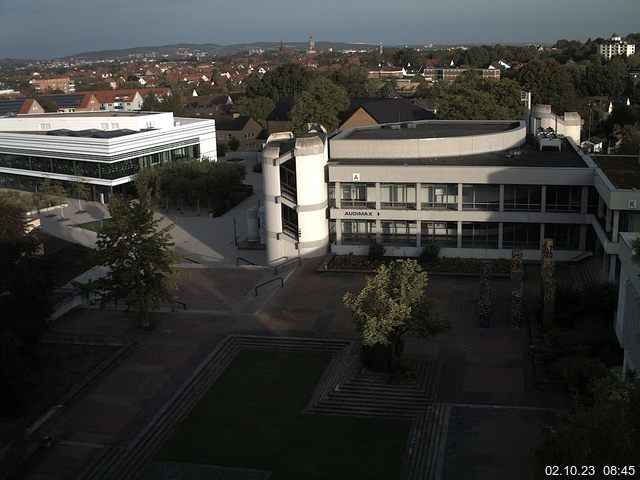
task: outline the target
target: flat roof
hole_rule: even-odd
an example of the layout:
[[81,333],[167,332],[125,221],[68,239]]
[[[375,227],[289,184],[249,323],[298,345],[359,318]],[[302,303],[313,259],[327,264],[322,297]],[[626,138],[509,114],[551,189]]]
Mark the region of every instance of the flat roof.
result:
[[616,155],[591,155],[591,157],[605,173],[614,186],[619,189],[640,189],[640,159],[638,156]]
[[[437,158],[409,158],[405,159],[399,158],[349,158],[345,159],[335,158],[330,158],[329,162],[333,164],[354,165],[419,165],[442,166],[489,166],[559,168],[590,168],[573,148],[566,139],[562,139],[562,152],[556,149],[546,148],[540,151],[538,147],[531,143],[526,143],[519,147],[505,151],[486,153],[474,155],[467,155]],[[515,151],[515,155],[510,153]]]
[[338,135],[336,139],[363,140],[386,139],[404,139],[437,138],[457,137],[492,134],[512,130],[520,127],[520,123],[516,121],[441,121],[436,120],[432,121],[411,122],[396,124],[387,124],[368,128],[357,127],[353,130],[347,131],[342,135]]
[[38,114],[30,114],[20,115],[16,118],[39,118],[62,117],[78,117],[82,116],[95,117],[129,117],[149,115],[157,115],[167,112],[130,111],[132,112],[106,111],[90,111],[86,112],[54,112]]

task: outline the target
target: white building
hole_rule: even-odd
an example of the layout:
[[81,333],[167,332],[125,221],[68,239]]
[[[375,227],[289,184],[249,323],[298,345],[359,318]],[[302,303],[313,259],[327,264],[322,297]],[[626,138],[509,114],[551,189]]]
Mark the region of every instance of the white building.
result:
[[633,255],[631,241],[639,235],[632,233],[623,233],[621,237],[620,247],[618,255],[621,265],[619,283],[619,290],[617,312],[615,324],[615,331],[619,342],[624,351],[623,373],[632,370],[640,373],[640,266],[631,259]]
[[577,146],[581,118],[569,112],[560,117],[553,115],[548,106],[533,106],[526,121],[445,121],[431,120],[350,128],[329,138],[319,128],[297,139],[290,132],[270,136],[263,152],[265,231],[268,261],[274,265],[288,258],[321,256],[327,253],[366,255],[372,243],[383,244],[386,256],[416,257],[427,244],[439,245],[442,256],[487,259],[510,258],[513,249],[523,250],[525,260],[539,261],[543,239],[553,239],[555,260],[572,262],[593,254],[601,264],[603,276],[624,286],[618,313],[617,331],[625,353],[625,368],[640,367],[640,349],[637,338],[640,327],[637,265],[630,263],[628,232],[640,232],[640,164],[637,157],[587,156]]
[[598,53],[608,60],[609,60],[614,56],[623,55],[630,56],[635,53],[636,44],[630,44],[622,40],[621,37],[614,34],[610,38],[609,40],[602,44],[598,44]]
[[102,193],[107,201],[111,193],[127,187],[141,168],[150,167],[183,158],[196,158],[217,161],[215,122],[211,120],[184,118],[174,118],[172,113],[140,112],[88,112],[84,113],[56,113],[0,118],[0,187],[35,191],[44,178],[66,182],[84,182],[91,186],[92,198],[99,199]]

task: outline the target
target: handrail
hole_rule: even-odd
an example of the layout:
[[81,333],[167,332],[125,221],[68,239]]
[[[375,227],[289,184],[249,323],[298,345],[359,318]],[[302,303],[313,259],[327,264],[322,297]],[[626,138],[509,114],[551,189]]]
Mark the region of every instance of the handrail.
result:
[[570,262],[574,263],[593,256],[593,251],[589,250],[588,250],[570,259],[569,262]]
[[288,260],[288,257],[287,256],[283,256],[281,257],[280,257],[272,261],[271,263],[274,263],[281,260],[284,260],[283,264],[284,263]]
[[280,280],[281,285],[279,286],[283,287],[284,279],[281,277],[276,277],[264,283],[259,285],[254,288],[255,296],[259,295],[258,294],[258,290],[259,288],[267,285],[275,281]]
[[288,260],[281,264],[275,267],[275,274],[278,274],[290,269],[293,265],[293,262],[298,262],[299,265],[301,265],[301,260],[298,258],[294,258]]
[[256,265],[256,264],[242,257],[237,257],[236,260],[236,266],[239,266],[239,262],[242,261],[243,261],[250,265]]

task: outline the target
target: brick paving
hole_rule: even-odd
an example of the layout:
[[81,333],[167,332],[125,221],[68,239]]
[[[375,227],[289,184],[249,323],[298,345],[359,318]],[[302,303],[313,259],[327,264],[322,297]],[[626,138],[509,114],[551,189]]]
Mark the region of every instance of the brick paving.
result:
[[[55,332],[122,338],[125,343],[136,341],[140,344],[74,403],[65,407],[45,428],[63,442],[52,449],[36,455],[23,478],[46,478],[51,480],[74,478],[65,459],[73,456],[76,465],[85,465],[98,454],[101,445],[126,446],[168,400],[185,379],[226,335],[233,333],[256,333],[276,335],[301,335],[350,339],[357,337],[341,299],[345,291],[356,291],[365,283],[362,274],[329,276],[315,273],[315,262],[308,262],[294,272],[283,288],[273,290],[251,311],[240,313],[238,309],[252,294],[253,287],[263,279],[266,271],[250,269],[189,269],[180,298],[188,303],[189,311],[151,313],[155,328],[150,332],[137,329],[135,314],[115,310],[78,309],[52,325]],[[552,409],[565,407],[568,403],[562,396],[538,391],[534,385],[526,331],[512,331],[508,321],[508,279],[492,279],[493,320],[489,329],[479,328],[477,322],[478,278],[432,276],[427,291],[437,309],[451,321],[452,329],[437,339],[407,339],[406,353],[434,358],[443,366],[437,397],[441,404],[451,406],[451,419],[445,427],[447,431],[443,473],[446,479],[530,478],[532,464],[531,447],[536,444],[541,428],[553,419]]]

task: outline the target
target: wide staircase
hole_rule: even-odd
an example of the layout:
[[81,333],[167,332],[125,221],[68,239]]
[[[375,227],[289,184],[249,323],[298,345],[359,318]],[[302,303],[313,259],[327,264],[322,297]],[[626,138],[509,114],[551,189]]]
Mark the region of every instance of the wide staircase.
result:
[[420,357],[415,360],[415,378],[400,382],[389,382],[387,376],[364,370],[360,364],[357,347],[350,341],[327,339],[231,335],[223,340],[205,359],[147,425],[127,446],[110,446],[104,448],[91,464],[87,466],[77,480],[115,480],[135,478],[145,469],[155,451],[172,433],[241,350],[258,350],[304,352],[321,352],[333,355],[331,361],[318,385],[306,410],[308,414],[390,417],[413,419],[405,452],[401,476],[401,480],[435,480],[441,478],[443,455],[451,407],[435,403],[440,367],[434,359]]

